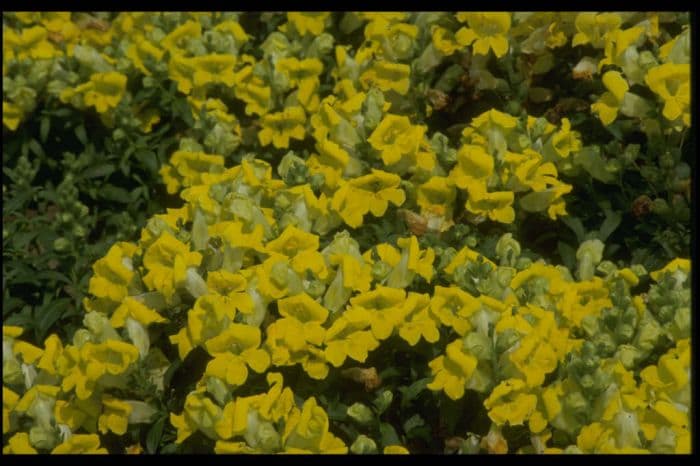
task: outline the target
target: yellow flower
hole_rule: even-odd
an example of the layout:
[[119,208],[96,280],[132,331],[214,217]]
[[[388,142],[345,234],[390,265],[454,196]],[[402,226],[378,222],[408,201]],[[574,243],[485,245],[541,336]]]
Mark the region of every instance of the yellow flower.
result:
[[168,71],[169,77],[177,83],[179,91],[188,94],[192,91],[193,83],[193,76],[195,69],[193,58],[189,58],[179,53],[173,54],[172,51],[168,65]]
[[331,326],[326,332],[324,353],[327,361],[335,367],[340,367],[348,356],[357,361],[364,362],[368,356],[368,352],[377,348],[379,343],[368,329],[371,325],[372,319],[371,313],[361,308],[351,308],[343,313]]
[[127,429],[129,416],[134,408],[128,403],[112,397],[108,395],[103,395],[102,402],[104,408],[103,412],[98,421],[98,426],[101,433],[105,434],[110,431],[118,435],[124,435]]
[[499,426],[509,423],[511,425],[521,425],[536,412],[537,398],[535,395],[524,392],[525,384],[522,380],[511,378],[502,382],[494,388],[489,396],[484,402],[484,406],[488,411],[488,415],[491,420]]
[[436,343],[439,339],[438,323],[429,312],[430,300],[430,296],[426,294],[421,294],[409,292],[403,306],[403,313],[404,317],[403,321],[399,323],[399,336],[412,346],[416,345],[421,337],[430,343]]
[[75,95],[82,94],[84,105],[89,106],[94,106],[98,113],[103,114],[116,107],[122,99],[126,91],[127,77],[121,73],[115,72],[108,72],[104,73],[95,73],[91,75],[89,82],[80,85],[74,89],[68,88],[62,91],[60,97],[63,102],[69,102]]
[[77,398],[73,399],[69,402],[64,400],[56,400],[53,413],[57,424],[66,424],[73,432],[82,427],[91,432],[96,431],[98,418],[101,412],[102,407],[100,401],[95,397],[91,397],[84,400]]
[[12,131],[16,130],[23,116],[21,108],[13,104],[3,100],[3,124]]
[[354,308],[359,308],[369,312],[371,316],[371,326],[374,337],[378,340],[383,340],[388,338],[399,323],[403,320],[404,310],[403,305],[405,301],[405,291],[401,289],[379,286],[374,290],[360,294],[350,299],[350,305]]
[[115,328],[120,328],[126,325],[127,319],[133,319],[146,327],[152,323],[160,323],[168,321],[155,311],[131,296],[125,298],[113,314],[110,321],[111,325]]
[[608,32],[619,29],[622,22],[620,15],[615,13],[602,13],[598,14],[590,12],[584,12],[577,15],[575,22],[575,26],[577,31],[572,40],[572,46],[582,45],[590,43],[594,48],[603,48],[605,39]]
[[410,451],[408,449],[401,445],[390,445],[383,448],[383,454],[410,454]]
[[574,326],[579,327],[586,316],[598,317],[603,308],[613,305],[608,296],[608,291],[603,282],[599,277],[593,277],[593,279],[587,281],[575,283],[569,283],[566,287],[562,296],[557,302],[557,306],[563,316],[571,322]]
[[[37,450],[31,445],[28,433],[24,432],[20,432],[11,437],[8,441],[8,445],[3,448],[3,454],[38,454]],[[6,431],[3,429],[3,433]]]
[[347,446],[338,438],[329,432],[329,422],[328,415],[316,402],[315,398],[311,397],[305,401],[301,411],[294,409],[286,422],[283,437],[285,451],[291,453],[316,453],[345,454],[348,450]]
[[460,49],[460,44],[456,39],[455,35],[449,30],[439,26],[434,26],[431,37],[433,46],[444,56],[450,56]]
[[439,320],[442,324],[453,328],[460,336],[464,336],[471,328],[471,325],[467,319],[475,312],[481,308],[481,304],[479,300],[457,286],[444,287],[440,286],[436,286],[430,305],[430,310]]
[[178,192],[183,187],[189,187],[201,184],[203,183],[203,175],[213,173],[217,174],[224,171],[224,158],[219,155],[213,155],[202,152],[193,152],[178,150],[172,154],[169,163],[165,165],[160,169],[160,173],[166,184],[168,193],[173,194]]
[[571,131],[571,126],[568,118],[563,118],[561,122],[561,126],[560,130],[554,133],[551,138],[551,144],[558,155],[563,158],[567,157],[572,153],[578,152],[581,149],[582,145],[580,138],[580,134],[576,131]]
[[510,133],[514,130],[518,122],[517,118],[499,111],[492,109],[479,115],[472,120],[469,126],[462,131],[463,140],[470,144],[483,146],[488,154],[498,157],[502,156],[506,151],[508,147],[506,139]]
[[131,344],[115,340],[107,340],[101,344],[86,343],[80,348],[73,346],[67,346],[57,360],[58,373],[63,377],[61,387],[64,392],[68,392],[74,388],[78,398],[84,400],[90,397],[101,377],[108,374],[117,375],[124,373],[132,364],[138,360],[139,352],[137,348]]
[[319,244],[319,237],[299,229],[292,225],[288,225],[280,235],[276,239],[269,242],[265,246],[267,250],[276,253],[285,255],[291,258],[304,251],[317,251]]
[[609,92],[605,92],[598,101],[591,105],[591,111],[599,116],[602,123],[606,126],[610,124],[616,119],[625,95],[629,89],[629,85],[619,72],[615,71],[607,71],[602,78],[603,83]]
[[665,266],[661,269],[650,273],[650,277],[657,282],[662,278],[665,273],[671,273],[679,271],[686,275],[690,272],[691,264],[690,260],[680,258],[676,258],[671,261]]
[[293,25],[295,30],[302,36],[309,34],[313,36],[318,36],[324,31],[326,19],[330,16],[330,12],[287,12],[287,18],[289,23]]
[[109,453],[106,448],[100,447],[100,437],[96,434],[85,435],[83,434],[74,434],[66,441],[59,445],[51,451],[51,455],[62,455],[87,454],[94,455],[96,454],[105,455]]
[[266,86],[262,78],[253,74],[253,66],[246,66],[236,73],[236,81],[234,91],[235,97],[241,100],[246,104],[245,111],[246,115],[256,114],[261,116],[267,113],[271,106],[271,87]]
[[284,108],[286,109],[281,112],[265,114],[262,118],[262,124],[263,128],[258,133],[258,138],[261,144],[265,146],[272,144],[277,148],[288,148],[290,138],[299,140],[303,140],[306,134],[304,124],[306,120],[306,116],[303,108],[298,106]]
[[318,58],[309,58],[301,60],[293,57],[279,59],[275,64],[275,69],[288,77],[290,86],[295,87],[300,86],[302,82],[309,80],[318,80],[318,76],[323,72],[323,64]]
[[314,379],[324,379],[328,373],[328,369],[323,352],[319,347],[323,343],[326,331],[322,326],[328,316],[328,310],[304,293],[284,299],[278,301],[279,311],[283,317],[268,325],[266,345],[271,350],[273,363],[277,365],[290,365],[301,363],[304,370]]
[[16,355],[20,355],[22,361],[26,364],[33,364],[43,355],[43,350],[29,343],[22,341],[16,340],[12,346],[12,350]]
[[507,184],[515,191],[521,191],[530,189],[536,192],[544,191],[549,186],[555,185],[559,183],[556,166],[550,162],[543,163],[543,157],[538,153],[530,149],[524,149],[523,154],[507,153],[504,159],[506,162],[511,164],[513,176],[511,180],[516,182]]
[[475,370],[478,362],[476,358],[472,355],[463,351],[463,346],[462,339],[458,339],[447,345],[445,355],[440,356],[429,363],[434,378],[432,382],[426,386],[431,390],[436,391],[443,390],[450,399],[455,400],[462,398],[468,381]]
[[134,275],[131,258],[136,251],[134,245],[124,242],[119,242],[112,246],[104,257],[96,261],[92,267],[94,274],[90,279],[89,284],[89,292],[98,298],[105,298],[118,303],[129,294],[128,288]]
[[161,292],[167,300],[171,299],[180,284],[178,280],[178,273],[184,274],[187,267],[195,267],[201,263],[202,255],[197,252],[190,252],[189,246],[181,242],[165,231],[146,251],[143,257],[143,263],[148,271],[142,279],[149,289]]
[[504,223],[512,223],[515,218],[515,212],[512,206],[514,198],[514,193],[510,191],[487,192],[486,187],[479,183],[473,183],[467,186],[469,194],[465,207],[472,213],[486,215],[492,220]]
[[494,262],[469,248],[468,246],[465,246],[461,249],[460,249],[447,266],[443,269],[445,273],[449,275],[453,275],[456,268],[461,265],[465,264],[467,261],[472,262],[477,262],[480,255],[483,261],[491,266],[492,269],[496,269],[496,265]]
[[367,175],[355,178],[344,184],[337,190],[332,199],[331,206],[343,219],[349,226],[356,228],[362,224],[364,216],[369,210],[376,218],[385,214],[389,202],[399,207],[405,200],[405,195],[402,189],[398,188],[401,180],[399,176],[379,170],[372,169],[372,173]]
[[449,176],[456,186],[462,189],[466,189],[475,184],[485,184],[493,173],[494,169],[494,159],[486,152],[482,146],[478,145],[465,144],[459,150],[457,154],[457,163],[450,173]]
[[232,323],[235,317],[236,307],[228,300],[222,296],[210,294],[201,296],[196,300],[194,306],[187,314],[187,325],[180,330],[177,335],[170,335],[170,341],[174,344],[178,344],[178,351],[181,359],[184,359],[191,350],[195,347],[218,335]]
[[374,85],[384,92],[394,91],[401,95],[405,95],[408,92],[410,84],[410,66],[405,64],[395,63],[382,60],[375,60],[370,67],[361,74],[359,80],[365,91]]
[[624,30],[618,29],[611,31],[605,35],[605,57],[598,63],[598,69],[601,70],[605,64],[623,66],[624,64],[624,55],[628,48],[633,45],[644,32],[644,28],[639,26]]
[[126,49],[125,56],[130,59],[134,66],[147,76],[152,74],[150,70],[145,65],[144,61],[150,58],[156,62],[158,62],[162,59],[165,52],[161,49],[149,41],[146,37],[141,34],[134,36],[133,43]]
[[420,252],[417,237],[413,235],[411,237],[398,239],[397,244],[402,250],[397,263],[389,263],[393,268],[387,279],[387,286],[398,288],[403,288],[410,285],[416,273],[430,283],[434,272],[432,265],[435,257],[434,250],[430,248]]
[[673,121],[681,117],[683,123],[686,127],[690,126],[690,64],[677,64],[667,63],[650,69],[645,77],[645,81],[651,90],[660,96],[664,100],[663,116],[668,120]]
[[219,439],[215,429],[216,425],[222,417],[222,409],[218,406],[207,396],[205,387],[201,387],[187,395],[182,414],[178,415],[174,413],[170,413],[170,422],[177,430],[177,436],[175,443],[181,443],[197,430],[201,431],[208,437],[212,439]]
[[237,45],[241,45],[247,42],[251,37],[248,35],[237,21],[228,20],[220,23],[216,25],[213,29],[217,31],[226,32],[232,35],[236,41]]
[[47,40],[48,32],[44,27],[38,26],[22,29],[21,34],[17,34],[9,28],[4,28],[3,33],[3,53],[7,53],[18,60],[23,60],[28,58],[33,60],[48,59],[61,54],[61,51],[57,49]]
[[161,40],[161,44],[163,48],[169,51],[172,56],[180,54],[184,51],[185,42],[189,39],[195,39],[201,37],[202,33],[201,24],[197,21],[189,20],[174,29]]
[[386,114],[382,120],[367,140],[373,147],[380,152],[383,161],[385,165],[393,165],[398,163],[405,157],[415,156],[427,128],[422,125],[411,125],[410,121],[407,117],[390,114]]
[[194,69],[193,78],[193,85],[198,88],[210,84],[221,83],[229,87],[233,86],[236,80],[233,69],[236,62],[236,56],[227,54],[209,54],[195,57],[191,59],[191,64]]
[[497,58],[504,56],[508,51],[508,39],[506,35],[510,29],[511,23],[511,13],[501,12],[497,13],[458,13],[457,18],[460,22],[468,22],[469,28],[463,27],[454,35],[461,46],[466,46],[473,43],[473,53],[479,55],[487,55],[489,50],[493,50]]

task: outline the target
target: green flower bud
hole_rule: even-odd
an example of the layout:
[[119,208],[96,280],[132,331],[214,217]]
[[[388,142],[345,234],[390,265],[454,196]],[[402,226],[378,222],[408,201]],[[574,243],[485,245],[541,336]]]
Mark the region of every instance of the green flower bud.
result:
[[383,112],[383,106],[385,102],[383,93],[377,88],[372,87],[367,93],[367,96],[363,104],[364,124],[365,128],[369,131],[371,131],[378,125],[382,118]]
[[364,425],[369,424],[375,419],[374,414],[370,408],[362,403],[357,402],[347,408],[347,415],[359,423]]
[[229,401],[231,397],[229,388],[224,381],[217,377],[209,376],[211,377],[206,377],[206,388],[207,392],[211,394],[215,399],[217,403],[223,406]]
[[393,400],[393,393],[388,390],[383,390],[376,398],[374,402],[376,409],[377,407],[378,414],[382,413],[389,407]]
[[281,288],[286,287],[288,283],[288,266],[284,263],[280,262],[273,265],[270,278],[273,283],[277,286]]
[[33,426],[29,432],[29,441],[32,446],[38,449],[51,450],[56,446],[58,438],[55,431],[50,428],[38,426]]
[[206,283],[200,275],[195,267],[191,267],[186,270],[185,288],[195,299],[203,295],[207,294],[208,290]]
[[624,344],[619,346],[615,355],[615,358],[619,360],[623,365],[626,369],[630,370],[636,367],[636,365],[642,358],[642,352],[637,348],[631,345]]
[[81,328],[76,331],[73,336],[73,345],[79,348],[81,348],[85,343],[93,341],[93,336],[88,329]]
[[363,434],[359,434],[351,446],[350,451],[355,454],[372,454],[377,453],[377,446],[374,440],[368,437]]
[[73,229],[72,230],[73,235],[79,238],[86,236],[87,232],[85,228],[83,226],[79,225],[74,225]]
[[61,237],[54,240],[53,245],[54,250],[61,252],[68,250],[71,244],[69,240],[65,238]]
[[373,279],[377,281],[380,281],[387,277],[387,276],[391,271],[392,269],[390,265],[382,261],[377,261],[372,265],[372,269],[371,271]]
[[3,383],[7,385],[21,385],[24,380],[24,376],[21,367],[20,362],[13,358],[9,358],[3,361],[3,368],[2,372],[3,378]]
[[321,59],[325,55],[329,54],[333,50],[334,38],[332,35],[326,32],[324,32],[315,38],[314,39],[308,49],[306,54],[307,58],[317,58]]
[[200,152],[204,150],[204,147],[195,140],[191,138],[181,138],[179,145],[179,150],[183,151],[194,152]]
[[95,341],[102,342],[109,340],[121,340],[115,329],[112,326],[108,317],[99,312],[88,312],[83,319],[83,323],[87,329],[91,332],[94,337]]
[[517,240],[514,239],[511,233],[506,233],[500,237],[496,245],[496,255],[501,261],[501,265],[508,265],[513,266],[516,262],[521,252],[521,247]]
[[580,280],[590,280],[594,275],[594,267],[601,261],[605,244],[597,239],[585,240],[579,247],[576,254],[576,257],[579,262],[578,274]]
[[281,439],[273,424],[269,422],[261,422],[257,430],[258,445],[265,453],[272,453],[278,451],[281,445]]
[[491,360],[493,353],[493,347],[490,338],[482,332],[471,332],[463,338],[463,349],[466,350],[473,355],[480,361],[484,361]]
[[142,423],[150,423],[154,415],[159,411],[147,403],[142,401],[134,400],[123,400],[127,403],[132,407],[132,411],[129,415],[128,422],[129,424]]

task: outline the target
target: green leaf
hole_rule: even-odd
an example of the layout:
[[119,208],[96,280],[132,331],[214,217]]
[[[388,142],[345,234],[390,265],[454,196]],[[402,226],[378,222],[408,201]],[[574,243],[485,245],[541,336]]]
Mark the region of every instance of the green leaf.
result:
[[43,117],[40,124],[40,139],[42,143],[45,143],[47,139],[48,135],[50,131],[51,121],[50,117]]
[[74,131],[77,138],[83,145],[87,145],[88,138],[87,137],[86,131],[84,125],[80,125],[76,127]]
[[609,184],[615,182],[615,177],[613,174],[606,170],[607,163],[600,153],[600,149],[596,146],[586,146],[580,151],[574,154],[574,163],[578,164],[585,170],[595,179],[604,183]]
[[45,157],[45,154],[43,149],[37,140],[34,139],[30,139],[28,143],[29,149],[36,155],[41,158]]
[[402,386],[397,389],[402,393],[401,406],[403,408],[407,407],[411,401],[418,397],[421,392],[425,390],[431,379],[430,377],[426,377],[418,380],[414,382],[410,385],[406,387]]
[[602,224],[600,228],[598,237],[601,241],[605,242],[612,232],[616,230],[620,224],[622,219],[622,215],[617,211],[605,210],[606,217]]
[[415,414],[405,421],[403,425],[403,429],[405,433],[409,433],[411,431],[415,428],[425,425],[425,421],[419,414]]
[[112,164],[108,163],[103,163],[91,166],[90,166],[82,172],[82,178],[87,179],[105,177],[105,178],[115,171],[116,167]]
[[585,238],[585,229],[582,222],[580,218],[571,216],[567,216],[561,217],[561,221],[575,233],[578,244],[579,243],[583,242]]
[[558,251],[560,255],[565,266],[571,270],[572,270],[576,267],[577,261],[575,255],[576,251],[573,247],[566,243],[559,241],[557,245]]
[[153,424],[147,435],[146,442],[146,449],[149,454],[153,454],[157,453],[160,442],[163,432],[165,417],[161,417],[158,421]]
[[109,185],[104,186],[99,193],[102,198],[108,200],[116,202],[125,203],[129,203],[131,198],[129,192],[125,189],[107,184]]
[[[36,329],[39,339],[42,339],[54,323],[59,320],[70,303],[69,298],[61,298],[44,303],[41,307],[35,309],[34,314],[37,322]],[[51,299],[46,294],[43,300]]]
[[156,155],[153,151],[147,150],[140,150],[135,153],[136,159],[152,174],[157,174],[159,168],[158,165],[158,161]]
[[399,437],[394,428],[391,424],[385,423],[381,423],[379,427],[380,431],[381,438],[381,442],[384,447],[392,445],[397,445],[401,444]]
[[390,406],[393,400],[393,393],[388,390],[383,390],[375,399],[373,403],[377,410],[377,414],[380,415]]
[[519,201],[519,206],[528,212],[539,212],[548,208],[552,201],[556,193],[545,191],[540,192],[531,192],[522,197]]

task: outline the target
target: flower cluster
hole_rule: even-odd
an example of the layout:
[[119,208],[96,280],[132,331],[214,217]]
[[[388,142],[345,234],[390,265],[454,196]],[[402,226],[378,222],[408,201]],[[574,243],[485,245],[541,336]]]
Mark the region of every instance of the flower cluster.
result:
[[[690,451],[690,260],[679,258],[653,272],[604,260],[605,242],[588,236],[572,254],[573,269],[533,257],[514,236],[521,219],[553,223],[564,217],[576,177],[583,169],[602,179],[612,174],[568,117],[554,122],[519,108],[478,110],[448,135],[432,129],[430,117],[448,105],[445,96],[463,80],[477,92],[502,91],[506,81],[495,77],[489,60],[501,60],[512,69],[517,49],[530,77],[551,71],[556,50],[568,45],[588,51],[573,71],[577,80],[599,75],[603,94],[588,109],[608,127],[623,116],[638,119],[650,133],[678,132],[689,125],[689,28],[666,41],[656,14],[577,13],[345,13],[340,20],[330,13],[262,14],[273,21],[265,37],[253,38],[236,13],[119,13],[110,22],[88,14],[17,13],[3,23],[3,125],[13,132],[36,105],[38,89],[60,102],[97,115],[107,127],[132,127],[148,133],[161,122],[157,101],[135,108],[135,84],[183,103],[189,126],[159,172],[168,194],[177,194],[180,204],[150,218],[136,241],[115,243],[93,267],[82,326],[68,343],[51,334],[39,347],[24,340],[22,327],[3,325],[3,432],[5,453],[106,453],[114,436],[140,445],[138,424],[153,424],[171,433],[174,449],[200,448],[218,453],[328,453],[407,452],[413,447],[382,419],[377,439],[338,426],[334,421],[346,415],[365,427],[391,405],[393,394],[380,395],[374,409],[355,402],[343,413],[329,409],[327,393],[308,393],[293,384],[303,379],[324,388],[343,377],[363,382],[368,393],[382,384],[375,368],[357,367],[383,351],[430,351],[422,368],[428,395],[452,404],[473,395],[492,425],[480,444],[490,451],[508,451],[501,430],[520,425],[532,443],[519,452],[682,453]],[[489,250],[457,235],[467,225],[501,228]],[[191,374],[178,399],[171,382],[183,365]],[[466,452],[480,449],[471,431],[458,448]],[[389,226],[370,244],[363,240],[380,221]],[[425,88],[425,75],[442,73],[434,90]],[[645,87],[656,97],[642,97],[630,91]],[[452,234],[454,248],[435,245]],[[354,33],[353,45],[335,42]]]

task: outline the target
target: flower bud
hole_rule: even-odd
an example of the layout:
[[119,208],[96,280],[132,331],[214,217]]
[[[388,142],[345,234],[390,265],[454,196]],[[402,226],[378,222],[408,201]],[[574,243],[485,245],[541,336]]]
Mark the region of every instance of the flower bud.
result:
[[361,424],[367,424],[371,423],[374,419],[374,414],[371,409],[367,406],[359,402],[354,403],[354,404],[347,408],[347,415],[353,419]]
[[350,451],[355,454],[372,454],[377,453],[377,446],[374,440],[368,437],[363,434],[359,434],[351,446]]

